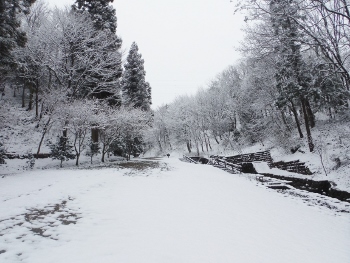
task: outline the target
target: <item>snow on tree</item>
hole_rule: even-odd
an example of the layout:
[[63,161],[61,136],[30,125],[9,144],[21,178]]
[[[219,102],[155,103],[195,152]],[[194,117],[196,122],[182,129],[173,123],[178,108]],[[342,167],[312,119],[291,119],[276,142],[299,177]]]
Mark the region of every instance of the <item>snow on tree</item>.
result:
[[73,159],[77,156],[73,153],[73,147],[69,142],[68,138],[63,136],[58,136],[55,144],[51,142],[50,141],[49,146],[51,150],[51,158],[60,160],[60,166],[62,169],[63,165],[63,161],[67,161],[71,159]]
[[43,30],[43,37],[49,47],[56,48],[48,54],[47,63],[52,84],[58,85],[64,87],[67,91],[69,97],[76,98],[81,98],[97,96],[97,94],[106,93],[110,95],[108,97],[119,96],[119,77],[121,73],[121,55],[118,49],[115,48],[115,40],[109,31],[96,31],[89,15],[84,13],[82,14],[74,12],[63,11],[55,9],[51,18],[45,26],[45,30]]
[[[26,32],[28,40],[25,47],[19,47],[15,49],[13,53],[17,66],[15,71],[10,75],[18,87],[19,83],[23,86],[23,90],[22,94],[25,94],[25,90],[30,91],[28,106],[28,110],[32,110],[34,101],[35,105],[35,115],[37,119],[39,116],[39,107],[40,93],[43,93],[47,82],[48,69],[47,64],[48,55],[53,49],[47,45],[47,37],[43,36],[44,26],[48,19],[49,11],[44,2],[38,0],[31,8],[31,13],[25,15],[22,25]],[[22,107],[24,107],[24,95],[23,99]]]
[[89,156],[90,157],[91,165],[93,162],[93,157],[101,152],[100,151],[99,143],[95,142],[94,142],[91,140],[88,145],[88,147],[86,151],[86,156]]
[[0,0],[0,80],[2,80],[5,74],[15,67],[15,62],[11,53],[14,48],[18,46],[24,47],[27,39],[24,31],[20,29],[20,21],[17,15],[22,12],[26,14],[29,10],[30,5],[36,1],[34,0]]
[[[56,133],[63,133],[56,142],[50,146],[54,157],[62,161],[72,158],[68,137],[73,142],[77,166],[81,153],[87,145],[87,132],[91,129],[103,129],[102,137],[110,139],[115,142],[117,134],[119,139],[127,132],[130,139],[135,130],[139,131],[138,124],[144,122],[140,117],[143,113],[136,114],[140,109],[118,110],[107,105],[121,105],[121,94],[120,79],[122,71],[121,54],[121,40],[116,34],[116,21],[115,12],[110,1],[76,1],[74,11],[56,9],[49,13],[42,1],[32,7],[32,12],[30,16],[27,10],[31,1],[14,1],[0,1],[0,11],[7,11],[11,2],[13,8],[9,13],[14,12],[12,18],[20,12],[19,6],[26,15],[22,16],[23,23],[22,31],[18,31],[17,39],[8,51],[11,61],[17,65],[17,69],[7,76],[12,85],[16,88],[23,86],[22,105],[25,106],[25,94],[29,92],[29,110],[34,108],[31,102],[35,101],[35,118],[30,123],[36,123],[35,130],[40,132],[41,136],[36,153],[39,154],[45,139],[49,134],[50,130]],[[145,94],[144,99],[149,101],[141,106],[143,110],[149,110],[151,89],[148,83],[144,82],[142,86]],[[102,116],[97,108],[99,103],[94,98],[104,101],[105,116]],[[102,159],[109,149],[110,142],[103,140]],[[94,156],[97,152],[98,144],[89,149]],[[7,103],[2,103],[0,110],[6,112]],[[12,29],[17,30],[20,23],[16,20],[16,25]],[[142,137],[141,132],[137,132],[140,142]],[[23,46],[26,40],[25,31],[28,39],[27,45]],[[2,121],[6,122],[6,117],[0,116]],[[0,21],[5,21],[1,12]],[[112,115],[114,111],[118,111],[118,115]],[[9,67],[4,62],[3,67]],[[4,48],[0,52],[7,52]]]
[[[102,0],[92,1],[76,0],[75,4],[71,7],[78,13],[83,14],[89,14],[90,17],[96,31],[105,32],[110,40],[110,45],[100,50],[104,59],[112,53],[114,52],[119,53],[121,58],[121,53],[120,49],[123,41],[116,35],[117,21],[115,10],[111,4],[114,0]],[[92,96],[101,99],[108,99],[111,105],[121,105],[121,100],[119,92],[119,86],[115,83],[121,77],[122,71],[120,60],[116,60],[114,65],[110,64],[108,69],[114,70],[114,74],[106,78],[107,77],[99,72],[91,72],[91,79],[95,80],[87,84],[94,90]],[[106,83],[112,83],[114,86],[114,92],[105,89],[99,86],[102,81]]]
[[29,169],[33,169],[35,165],[35,158],[32,152],[30,151],[28,151],[27,156],[28,160],[26,162],[26,167],[24,168]]
[[154,147],[158,148],[161,154],[169,151],[172,151],[172,145],[170,137],[170,133],[169,128],[167,124],[167,120],[169,115],[168,109],[168,105],[166,105],[159,107],[154,113],[153,122],[152,126],[148,131],[147,129],[146,137],[146,141],[150,144],[154,144]]
[[[246,128],[249,126],[255,129],[260,129],[264,127],[264,123],[269,124],[261,116],[273,117],[276,113],[274,107],[269,107],[275,105],[279,110],[283,125],[286,129],[284,133],[287,134],[290,130],[290,113],[292,113],[295,125],[297,128],[300,138],[304,138],[301,128],[301,123],[298,112],[299,108],[299,98],[290,86],[286,85],[288,78],[284,78],[277,72],[287,72],[283,66],[283,54],[280,53],[284,50],[286,54],[288,54],[280,40],[283,39],[283,31],[274,29],[278,25],[273,23],[270,14],[262,17],[260,22],[245,29],[246,35],[245,42],[248,45],[241,46],[241,52],[247,57],[247,70],[244,79],[246,93],[252,94],[252,97],[241,95],[249,101],[241,105],[244,107],[237,107],[245,112],[255,112],[256,119],[250,123],[243,120],[246,124]],[[267,108],[263,106],[263,109],[256,108],[252,111],[252,109],[247,107],[248,103],[253,97],[257,99],[253,101],[255,106],[257,102],[267,101],[262,104],[271,105]],[[260,138],[265,132],[258,132]],[[262,110],[269,114],[261,115]],[[276,31],[280,33],[280,36],[276,35]],[[311,86],[307,87],[310,91]],[[283,132],[284,129],[278,129]],[[260,93],[260,96],[255,96]],[[277,80],[279,77],[279,83]],[[277,125],[279,122],[275,122]]]
[[300,137],[304,137],[300,128],[303,122],[298,119],[298,112],[300,107],[305,127],[310,151],[314,148],[310,130],[315,126],[315,119],[314,112],[320,109],[328,110],[331,117],[334,112],[344,111],[349,106],[349,85],[350,81],[349,68],[349,40],[350,26],[349,5],[348,1],[334,0],[304,1],[294,0],[290,1],[274,0],[247,0],[245,1],[237,1],[237,11],[246,11],[246,21],[254,20],[248,31],[249,35],[244,48],[247,51],[255,50],[255,54],[251,53],[255,59],[266,60],[267,54],[275,53],[277,55],[276,64],[276,79],[280,94],[276,103],[279,108],[291,108]]
[[4,146],[2,142],[0,140],[0,164],[6,164],[5,160],[6,156],[6,151]]
[[70,102],[67,108],[67,114],[68,120],[67,125],[67,129],[73,136],[74,140],[73,144],[76,156],[76,165],[79,166],[79,160],[81,153],[85,148],[85,140],[88,133],[91,129],[96,127],[98,122],[98,116],[97,114],[99,110],[99,106],[98,101],[85,99],[86,100],[77,100]]
[[232,66],[216,77],[209,85],[207,89],[199,89],[195,96],[180,96],[171,104],[161,107],[154,112],[154,123],[150,133],[153,135],[148,135],[148,139],[161,151],[178,148],[182,150],[186,149],[191,154],[194,149],[198,156],[202,152],[213,150],[212,140],[219,144],[233,148],[232,142],[237,134],[239,127],[237,103],[239,99],[237,96],[240,86],[241,78],[236,68]]
[[195,116],[192,115],[193,111],[191,113],[191,107],[193,104],[193,99],[187,96],[182,96],[177,98],[176,98],[174,102],[170,104],[168,109],[169,113],[169,117],[167,120],[167,126],[172,132],[173,139],[176,145],[181,145],[186,146],[189,153],[193,152],[192,151],[192,144],[194,140],[194,135],[193,131],[196,129],[194,120]]
[[309,0],[307,1],[298,1],[298,8],[302,11],[302,16],[298,19],[294,19],[305,36],[303,39],[307,45],[314,49],[318,56],[322,58],[326,63],[322,63],[328,66],[332,65],[326,69],[330,72],[337,73],[342,79],[345,89],[349,89],[350,83],[349,53],[350,31],[350,21],[349,2],[342,0]]
[[311,85],[311,78],[308,76],[306,67],[301,55],[301,35],[296,22],[290,17],[297,17],[299,11],[294,1],[289,1],[275,0],[270,2],[270,8],[272,24],[276,37],[279,41],[278,46],[275,47],[279,55],[279,60],[277,65],[278,71],[276,75],[277,87],[280,92],[280,99],[297,99],[301,102],[309,147],[310,152],[314,150],[314,145],[311,133],[311,129],[314,125],[313,114],[309,102],[309,89]]
[[146,82],[145,77],[146,73],[144,67],[144,60],[142,59],[142,55],[138,52],[138,48],[137,44],[133,41],[128,55],[126,64],[124,66],[125,70],[122,77],[121,87],[122,87],[124,105],[131,106],[135,108],[139,108],[145,111],[149,111],[151,103],[151,88],[148,82]]
[[90,14],[95,27],[98,30],[104,30],[106,29],[110,31],[114,34],[116,33],[117,23],[116,12],[111,4],[114,0],[76,0],[74,5],[72,6],[73,10],[80,12],[87,12]]
[[41,134],[41,139],[40,139],[36,155],[40,154],[41,147],[45,137],[50,130],[54,125],[59,125],[60,118],[65,115],[64,114],[67,104],[67,95],[65,91],[61,88],[57,88],[55,89],[48,89],[42,96],[41,106],[41,110],[39,115],[39,119],[37,121],[36,128]]
[[128,114],[128,118],[125,119],[124,124],[120,138],[120,141],[122,141],[124,146],[121,150],[122,150],[122,155],[126,156],[129,161],[131,155],[136,156],[140,155],[144,150],[144,134],[145,130],[149,129],[151,120],[149,115],[145,112],[138,109],[129,109]]
[[[135,109],[126,107],[121,107],[117,109],[106,106],[99,113],[99,138],[102,145],[101,151],[102,155],[101,161],[104,162],[105,160],[105,154],[109,152],[114,152],[116,148],[121,149],[126,149],[126,152],[122,150],[122,154],[132,154],[132,148],[130,140],[134,140],[136,138],[142,138],[142,131],[148,128],[150,120],[148,114],[147,114],[139,109]],[[122,145],[127,145],[127,148],[126,148]]]

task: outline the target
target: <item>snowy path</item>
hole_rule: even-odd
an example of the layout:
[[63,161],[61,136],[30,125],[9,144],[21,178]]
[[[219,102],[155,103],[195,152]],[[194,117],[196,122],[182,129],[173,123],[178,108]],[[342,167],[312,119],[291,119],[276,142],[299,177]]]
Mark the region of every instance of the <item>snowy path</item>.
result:
[[299,200],[285,197],[275,191],[256,186],[256,183],[238,175],[232,175],[210,166],[183,163],[175,159],[164,159],[173,168],[169,171],[150,170],[140,175],[129,169],[38,171],[19,175],[0,178],[0,262],[8,263],[19,262],[37,263],[64,262],[85,263],[94,262],[132,262],[137,263],[150,262],[154,263],[181,262],[231,262],[248,263],[261,262],[350,263],[350,214],[338,213],[323,207],[311,207]]

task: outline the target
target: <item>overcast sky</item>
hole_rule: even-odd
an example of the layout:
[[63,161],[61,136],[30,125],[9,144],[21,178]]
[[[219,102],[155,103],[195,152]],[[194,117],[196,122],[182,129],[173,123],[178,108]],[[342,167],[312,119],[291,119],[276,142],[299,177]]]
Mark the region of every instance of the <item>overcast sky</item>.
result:
[[[163,104],[170,103],[177,95],[194,94],[199,87],[205,87],[216,75],[239,59],[239,54],[234,49],[242,39],[242,33],[240,29],[244,19],[240,16],[233,15],[234,5],[227,0],[115,0],[113,4],[116,10],[118,22],[117,33],[123,40],[123,48],[125,52],[125,59],[132,42],[136,42],[145,61],[146,79],[152,87],[152,100],[154,109]],[[74,0],[47,0],[52,6],[56,5],[60,7],[72,4]]]

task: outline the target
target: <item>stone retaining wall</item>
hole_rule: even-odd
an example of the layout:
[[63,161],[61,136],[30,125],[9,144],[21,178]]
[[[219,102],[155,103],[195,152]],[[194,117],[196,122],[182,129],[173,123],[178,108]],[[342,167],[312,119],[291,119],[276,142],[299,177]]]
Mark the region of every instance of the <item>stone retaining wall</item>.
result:
[[269,164],[270,168],[277,168],[283,170],[285,170],[291,172],[307,175],[312,175],[312,173],[309,169],[305,164],[304,162],[301,162],[298,160],[294,161],[286,162],[281,161],[277,162],[272,162],[274,163]]
[[270,151],[262,151],[264,152],[259,152],[255,153],[245,154],[233,156],[229,156],[225,158],[228,161],[232,163],[239,164],[249,162],[255,162],[259,161],[266,162],[270,165],[273,161],[271,156]]
[[272,174],[263,174],[264,176],[278,179],[283,180],[289,181],[289,183],[288,184],[298,189],[304,190],[317,193],[331,197],[339,200],[349,202],[350,204],[350,193],[348,192],[335,189],[332,188],[332,183],[329,181],[315,181],[307,179],[298,178],[285,176],[280,176]]
[[268,163],[269,167],[272,168],[276,168],[287,171],[306,175],[312,175],[312,173],[309,169],[305,164],[304,162],[300,162],[299,160],[287,162],[280,161],[278,162],[273,162],[273,160],[271,156],[270,151],[263,151],[261,152],[253,153],[230,156],[225,157],[225,161],[226,160],[231,163],[235,164],[240,165],[244,163],[258,162],[259,161]]

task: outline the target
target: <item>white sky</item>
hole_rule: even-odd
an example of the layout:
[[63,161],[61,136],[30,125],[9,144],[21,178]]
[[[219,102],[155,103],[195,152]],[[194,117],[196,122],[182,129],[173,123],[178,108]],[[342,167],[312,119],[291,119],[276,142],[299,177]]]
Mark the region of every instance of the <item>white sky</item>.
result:
[[[234,5],[230,0],[152,0],[114,0],[113,4],[116,10],[118,22],[117,33],[123,40],[123,47],[126,56],[133,40],[138,44],[139,50],[145,61],[146,78],[152,88],[153,109],[163,104],[170,103],[177,95],[194,94],[199,87],[204,87],[219,73],[239,58],[239,54],[234,49],[242,38],[243,34],[240,30],[243,20],[243,16],[233,15]],[[72,4],[74,0],[46,0],[51,4],[59,7]]]

